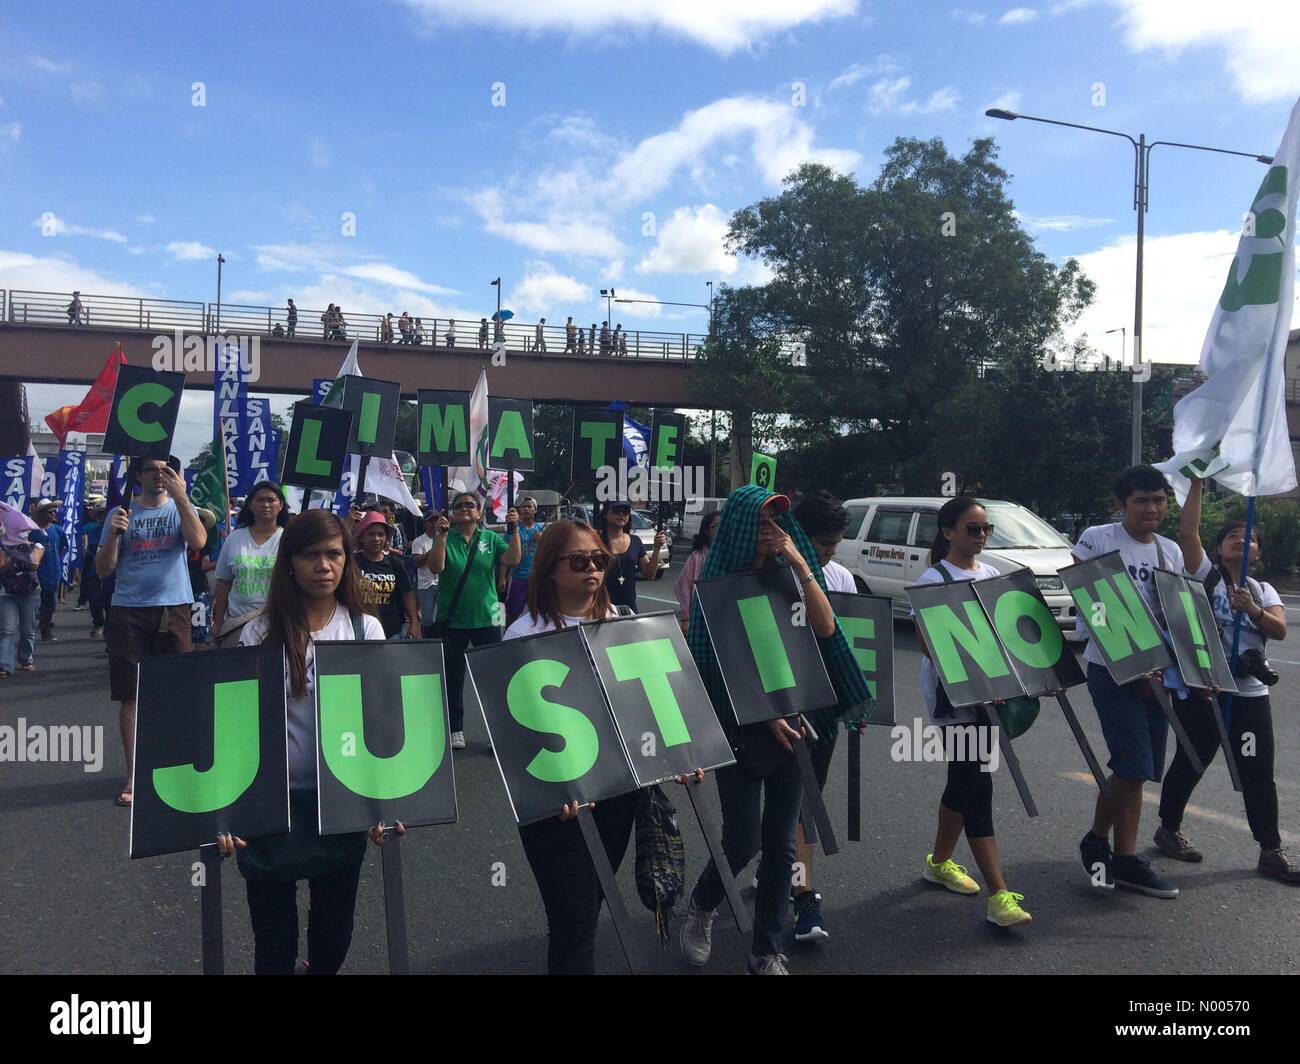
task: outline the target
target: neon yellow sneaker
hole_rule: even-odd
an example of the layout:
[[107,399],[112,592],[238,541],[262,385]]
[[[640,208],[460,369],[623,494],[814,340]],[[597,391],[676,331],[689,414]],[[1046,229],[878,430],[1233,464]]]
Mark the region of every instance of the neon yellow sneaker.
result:
[[987,920],[1001,927],[1009,927],[1032,922],[1032,918],[1029,913],[1020,907],[1019,902],[1024,901],[1024,896],[1007,890],[1002,890],[993,895],[988,902]]
[[929,882],[939,884],[956,893],[970,895],[979,893],[980,887],[967,873],[967,869],[950,859],[938,864],[933,861],[933,854],[927,854],[923,878]]

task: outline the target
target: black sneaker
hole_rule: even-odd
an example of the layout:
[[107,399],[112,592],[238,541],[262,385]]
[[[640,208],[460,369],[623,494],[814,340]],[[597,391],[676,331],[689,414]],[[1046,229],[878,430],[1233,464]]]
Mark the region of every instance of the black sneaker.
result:
[[1179,895],[1179,889],[1154,871],[1149,863],[1133,855],[1114,857],[1112,864],[1115,884],[1154,897],[1172,899]]
[[1079,848],[1083,866],[1090,878],[1091,885],[1095,888],[1110,891],[1115,890],[1115,882],[1113,870],[1113,853],[1108,839],[1100,839],[1088,831],[1080,843]]
[[827,939],[829,935],[821,907],[821,894],[811,890],[794,896],[794,924],[796,941],[803,942]]

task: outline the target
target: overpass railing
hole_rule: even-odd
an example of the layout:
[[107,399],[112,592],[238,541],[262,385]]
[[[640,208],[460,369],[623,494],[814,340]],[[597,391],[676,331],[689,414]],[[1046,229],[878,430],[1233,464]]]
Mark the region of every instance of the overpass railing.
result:
[[706,342],[705,334],[634,329],[611,331],[609,344],[602,345],[600,327],[577,329],[570,345],[565,325],[505,321],[500,327],[488,320],[485,333],[482,319],[410,318],[408,330],[403,331],[401,317],[344,312],[326,324],[327,311],[319,308],[300,308],[292,321],[287,306],[274,307],[65,292],[0,290],[0,321],[12,324],[111,330],[164,331],[179,329],[209,333],[253,334],[280,340],[348,345],[354,338],[367,346],[492,348],[500,337],[507,351],[540,355],[579,354],[664,360],[694,358]]

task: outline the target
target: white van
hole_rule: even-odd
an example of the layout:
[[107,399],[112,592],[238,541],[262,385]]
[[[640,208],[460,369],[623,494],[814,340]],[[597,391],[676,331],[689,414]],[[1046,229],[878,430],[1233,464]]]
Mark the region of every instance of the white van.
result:
[[685,508],[682,530],[682,542],[689,544],[700,531],[704,517],[722,509],[726,502],[726,497],[717,498],[709,497],[698,497],[689,501]]
[[[941,497],[876,497],[847,500],[844,504],[851,518],[843,540],[836,548],[835,559],[851,571],[859,591],[891,597],[896,617],[907,617],[911,609],[904,588],[915,584],[930,563],[929,554],[938,529],[937,516],[946,499]],[[979,558],[1003,574],[1027,567],[1062,629],[1073,639],[1075,609],[1058,571],[1073,564],[1070,541],[1031,511],[1022,506],[1006,501],[979,499],[995,528]]]

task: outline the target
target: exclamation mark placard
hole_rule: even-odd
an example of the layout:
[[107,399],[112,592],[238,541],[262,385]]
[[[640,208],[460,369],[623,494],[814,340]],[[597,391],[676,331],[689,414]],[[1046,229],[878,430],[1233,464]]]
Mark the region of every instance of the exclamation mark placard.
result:
[[1213,668],[1204,632],[1191,593],[1181,590],[1179,594],[1189,625],[1196,652],[1197,661],[1200,667],[1208,673]]

